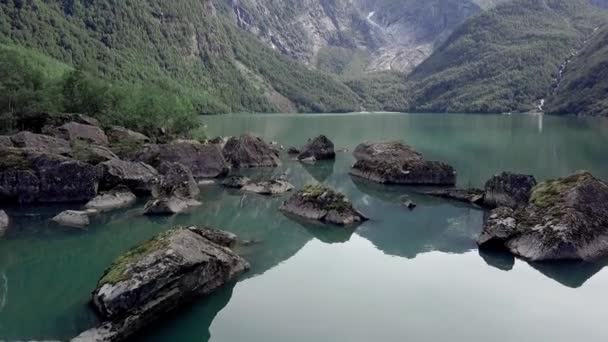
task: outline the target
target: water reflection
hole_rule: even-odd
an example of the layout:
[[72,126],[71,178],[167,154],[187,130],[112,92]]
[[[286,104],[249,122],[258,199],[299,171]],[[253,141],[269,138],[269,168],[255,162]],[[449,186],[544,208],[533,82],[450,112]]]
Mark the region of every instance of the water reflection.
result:
[[334,166],[336,162],[335,160],[328,160],[324,161],[319,161],[313,164],[305,164],[307,163],[302,164],[303,168],[318,182],[322,183],[328,180],[328,178],[332,176],[334,172]]

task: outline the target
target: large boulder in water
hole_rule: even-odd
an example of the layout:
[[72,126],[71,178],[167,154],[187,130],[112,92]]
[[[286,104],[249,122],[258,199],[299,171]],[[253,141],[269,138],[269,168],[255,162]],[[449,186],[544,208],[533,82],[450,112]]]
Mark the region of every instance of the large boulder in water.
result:
[[106,135],[103,130],[98,127],[90,125],[74,122],[70,122],[61,126],[54,130],[55,136],[71,141],[82,141],[93,144],[100,145],[108,145],[109,141]]
[[258,182],[251,182],[243,186],[242,189],[243,191],[256,193],[258,194],[271,196],[276,195],[282,194],[293,190],[294,186],[290,183],[285,180],[281,179],[273,179],[273,180]]
[[321,135],[311,140],[301,149],[301,151],[298,156],[298,160],[307,160],[311,159],[316,160],[324,160],[335,159],[336,155],[333,142],[324,135]]
[[283,203],[279,209],[283,212],[291,214],[306,219],[319,221],[323,223],[327,223],[341,226],[350,225],[368,220],[365,216],[357,210],[353,208],[352,204],[346,199],[344,195],[322,185],[309,185],[302,190],[297,192],[293,196]]
[[90,223],[90,219],[89,217],[90,213],[86,211],[67,210],[62,212],[55,216],[52,220],[56,223],[63,226],[77,228],[83,228],[87,227]]
[[30,203],[85,202],[96,196],[99,182],[99,174],[93,166],[73,159],[53,154],[41,152],[36,150],[11,148],[7,149],[0,149],[0,201],[7,202]]
[[35,149],[44,152],[63,155],[71,151],[70,143],[67,140],[46,135],[33,133],[24,131],[10,137],[13,146],[19,148]]
[[160,177],[156,169],[149,165],[142,162],[132,162],[115,159],[96,165],[101,175],[100,190],[110,190],[120,185],[126,186],[137,195],[142,195],[144,196],[152,194],[153,190],[160,180]]
[[480,247],[499,247],[508,249],[511,253],[532,261],[559,260],[593,260],[608,254],[608,185],[587,172],[581,172],[562,179],[541,183],[534,188],[528,205],[514,210],[504,206],[491,212],[478,241]]
[[161,166],[161,172],[163,172],[164,176],[154,194],[156,198],[149,201],[146,205],[144,211],[145,215],[153,216],[162,215],[172,215],[182,213],[190,208],[202,204],[195,199],[200,193],[198,186],[189,169],[182,164],[178,163],[166,163]]
[[72,341],[118,341],[127,339],[142,328],[182,306],[191,303],[193,298],[207,295],[235,278],[250,267],[247,261],[233,252],[229,248],[236,240],[234,235],[221,232],[194,228],[180,228],[170,230],[133,249],[116,260],[104,274],[93,293],[93,304],[104,322],[99,327],[86,331]]
[[526,206],[529,200],[532,189],[538,184],[532,175],[526,175],[504,172],[499,175],[493,176],[485,185],[484,205],[491,207],[505,207],[516,208],[522,206]]
[[386,184],[421,185],[433,185],[450,186],[456,184],[456,173],[453,167],[445,163],[436,161],[428,161],[419,153],[401,142],[396,141],[385,143],[363,143],[358,146],[353,153],[357,161],[351,169],[351,174],[360,177],[376,182]]
[[250,134],[246,134],[239,137],[231,137],[224,147],[223,152],[225,158],[232,167],[237,168],[275,167],[281,165],[281,162],[278,156],[277,150],[265,142],[259,137],[254,136]]
[[222,177],[228,174],[231,169],[225,159],[219,146],[212,144],[203,144],[196,141],[190,141],[180,140],[168,144],[156,145],[148,145],[141,152],[136,155],[134,159],[158,167],[163,163],[181,163],[190,169],[195,179],[213,178]]
[[136,202],[136,197],[127,187],[123,186],[118,186],[118,187],[109,191],[104,193],[97,196],[86,204],[84,208],[95,210],[99,212],[105,212],[123,208],[131,205]]

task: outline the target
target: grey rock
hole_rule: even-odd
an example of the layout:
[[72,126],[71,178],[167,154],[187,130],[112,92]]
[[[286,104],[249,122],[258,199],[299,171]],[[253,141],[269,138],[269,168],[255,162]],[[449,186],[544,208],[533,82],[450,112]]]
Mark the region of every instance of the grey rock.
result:
[[0,148],[6,148],[15,147],[12,141],[10,136],[0,136]]
[[106,146],[94,145],[88,143],[82,142],[76,142],[72,144],[72,149],[68,155],[73,158],[93,165],[119,158],[116,154]]
[[86,202],[96,196],[99,182],[99,174],[94,166],[69,158],[53,154],[27,149],[0,149],[0,201],[8,202],[29,203]]
[[485,192],[484,205],[491,207],[501,207],[503,206],[513,208],[527,205],[533,187],[537,185],[537,183],[534,177],[530,175],[524,175],[507,172],[503,172],[502,174],[494,176],[485,184]]
[[253,181],[249,178],[244,176],[231,176],[222,181],[222,185],[227,188],[240,189],[247,185],[251,183]]
[[206,296],[225,284],[234,280],[249,268],[247,261],[228,249],[226,241],[231,241],[234,237],[231,233],[220,239],[221,232],[217,231],[210,232],[195,228],[180,228],[170,230],[139,246],[116,260],[104,274],[93,293],[93,304],[104,322],[97,327],[83,333],[71,341],[121,341],[130,337],[142,328],[153,323],[158,319],[176,309],[191,302],[194,297]]
[[108,192],[99,195],[90,201],[85,205],[85,208],[92,209],[96,210],[100,212],[105,212],[123,208],[127,207],[131,205],[136,202],[136,197],[127,187],[120,186]]
[[108,137],[106,135],[103,130],[98,127],[86,124],[83,124],[75,122],[69,122],[59,127],[53,131],[55,136],[71,141],[82,141],[93,144],[100,145],[108,145],[109,143]]
[[67,210],[67,211],[62,212],[53,218],[51,219],[56,223],[63,226],[79,228],[83,228],[87,227],[90,223],[89,217],[90,213],[86,211]]
[[167,197],[176,196],[185,199],[194,199],[201,193],[191,171],[187,167],[180,163],[163,163],[160,168],[159,171],[164,175],[158,187],[157,191],[155,191],[155,197]]
[[357,161],[350,171],[352,175],[380,183],[387,184],[420,185],[434,185],[448,186],[456,184],[456,173],[453,167],[442,162],[425,160],[421,154],[413,150],[410,146],[406,145],[401,142],[378,143],[363,143],[358,146],[353,153]]
[[135,156],[134,160],[142,161],[156,167],[160,167],[161,163],[180,163],[189,168],[195,179],[199,179],[223,177],[229,173],[230,169],[229,165],[226,161],[219,146],[212,144],[204,144],[194,141],[177,141],[169,144],[155,145],[148,145],[139,153]]
[[225,158],[232,167],[237,168],[275,167],[281,165],[281,162],[278,156],[278,151],[258,137],[249,134],[245,134],[240,137],[233,137],[225,145],[223,152]]
[[263,195],[269,195],[269,196],[282,194],[293,190],[294,186],[288,182],[284,180],[277,179],[275,180],[266,181],[255,183],[249,183],[242,187],[243,191],[251,192]]
[[0,211],[0,238],[3,237],[8,229],[10,222],[9,216],[7,215],[5,211],[1,210]]
[[149,137],[141,133],[133,131],[123,127],[117,126],[113,126],[106,131],[110,143],[115,144],[134,143],[138,143],[143,144],[148,143],[152,140]]
[[144,214],[148,216],[169,216],[183,213],[194,207],[202,205],[200,202],[193,199],[186,199],[175,196],[165,197],[150,200],[144,207]]
[[484,196],[485,192],[483,190],[474,188],[468,189],[456,189],[437,189],[428,191],[424,191],[421,193],[428,195],[443,198],[449,199],[462,202],[480,205],[484,204]]
[[71,149],[69,142],[63,139],[41,134],[37,134],[25,131],[16,134],[11,137],[11,140],[14,146],[20,148],[35,149],[41,152],[51,153],[60,155],[69,153]]
[[290,147],[287,152],[290,155],[299,155],[301,152],[298,148],[292,147]]
[[160,176],[157,170],[151,166],[142,162],[130,162],[117,159],[113,159],[96,166],[101,176],[100,189],[106,191],[111,190],[119,185],[123,185],[129,188],[134,194],[144,196],[151,195],[160,180]]
[[355,224],[368,220],[365,216],[354,208],[344,195],[322,185],[310,185],[299,191],[281,205],[279,209],[283,212],[295,215],[305,219],[320,221],[320,222],[342,226]]
[[478,241],[481,248],[494,247],[505,248],[515,255],[533,261],[566,260],[593,260],[608,254],[608,185],[587,172],[581,172],[562,179],[542,183],[533,188],[528,206],[515,208],[501,207],[491,212]]
[[298,156],[298,160],[304,160],[308,159],[312,157],[315,160],[326,160],[335,159],[336,155],[333,142],[323,135],[322,135],[310,140],[302,149],[300,154]]
[[407,208],[411,210],[415,209],[417,206],[417,204],[410,200],[405,200],[407,201],[404,201],[403,205]]

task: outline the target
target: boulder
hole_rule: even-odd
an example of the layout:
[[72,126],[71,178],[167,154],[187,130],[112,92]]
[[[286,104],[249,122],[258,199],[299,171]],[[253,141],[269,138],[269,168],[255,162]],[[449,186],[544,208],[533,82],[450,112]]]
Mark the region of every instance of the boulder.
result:
[[353,154],[357,160],[351,170],[352,175],[380,183],[387,184],[420,185],[453,186],[456,182],[456,173],[453,167],[442,162],[425,160],[421,154],[415,151],[409,146],[397,141],[398,142],[378,143],[361,143],[355,150]]
[[164,197],[150,200],[144,207],[144,215],[151,216],[169,216],[177,214],[183,213],[194,207],[199,206],[203,204],[198,201],[193,199],[186,199],[175,196],[168,197]]
[[36,133],[45,133],[45,134],[53,129],[63,125],[67,123],[72,122],[99,127],[100,125],[97,120],[88,116],[80,114],[62,113],[35,112],[33,113],[23,113],[17,116],[17,126],[19,129],[26,130]]
[[14,147],[31,149],[35,149],[43,152],[57,154],[61,155],[69,153],[71,149],[69,142],[63,139],[50,136],[23,131],[12,136],[11,139]]
[[67,211],[62,212],[53,218],[51,219],[58,224],[64,226],[78,228],[83,228],[87,227],[90,223],[90,219],[89,218],[90,212],[84,211],[67,210]]
[[213,178],[222,177],[228,174],[230,168],[223,155],[219,146],[212,144],[204,144],[194,141],[185,141],[181,140],[167,144],[155,145],[148,145],[142,151],[136,155],[134,159],[138,161],[142,161],[159,168],[163,162],[170,163],[180,163],[189,168],[195,179]]
[[55,136],[71,141],[82,141],[93,144],[100,145],[108,145],[109,141],[106,135],[102,129],[98,127],[86,124],[83,124],[75,122],[70,122],[61,126],[54,130]]
[[10,136],[0,136],[0,148],[6,148],[15,147],[12,141]]
[[194,199],[201,193],[191,171],[187,167],[180,163],[163,163],[159,170],[164,176],[158,186],[158,188],[155,192],[155,197],[165,197],[176,196],[185,199]]
[[8,202],[27,203],[85,202],[96,196],[99,182],[99,175],[94,166],[69,158],[53,154],[26,149],[0,149],[0,201]]
[[142,196],[146,196],[151,194],[161,179],[156,169],[146,163],[140,162],[132,162],[115,159],[106,162],[100,163],[97,167],[101,175],[100,190],[108,191],[120,185],[124,185],[137,195]]
[[137,143],[142,144],[148,143],[152,140],[145,135],[141,133],[133,131],[123,127],[117,126],[113,126],[106,131],[110,142],[113,144]]
[[247,185],[251,183],[253,181],[249,178],[244,176],[231,176],[222,181],[222,185],[227,188],[240,189]]
[[309,185],[302,190],[297,192],[289,199],[283,203],[279,209],[283,212],[295,215],[299,217],[311,220],[315,220],[326,223],[343,226],[362,222],[368,219],[353,207],[351,203],[346,199],[344,195],[322,185]]
[[309,141],[302,149],[301,152],[298,156],[298,160],[305,160],[311,158],[315,160],[322,160],[335,159],[336,155],[334,149],[334,145],[325,135],[321,135]]
[[80,161],[94,165],[104,162],[119,158],[115,153],[106,146],[94,145],[79,141],[77,141],[72,143],[72,149],[69,156]]
[[498,247],[505,248],[515,255],[533,261],[564,260],[593,260],[608,254],[608,185],[587,172],[581,172],[565,178],[542,183],[533,188],[528,205],[515,208],[501,207],[491,212],[478,241],[481,248]]
[[417,204],[411,200],[407,200],[403,202],[403,205],[407,208],[411,210],[415,209],[417,206]]
[[133,249],[117,259],[104,274],[93,293],[93,305],[100,315],[103,321],[99,327],[86,331],[71,341],[77,342],[92,341],[103,341],[110,342],[124,340],[132,336],[143,327],[153,324],[159,318],[182,306],[192,303],[193,298],[208,295],[225,284],[233,281],[250,267],[248,262],[227,248],[235,242],[234,235],[215,231],[211,232],[195,228],[179,228],[167,231]]
[[85,205],[85,208],[97,210],[99,212],[105,212],[123,208],[127,207],[131,205],[136,201],[136,197],[128,188],[123,186],[118,187],[105,193],[99,195],[90,201]]
[[233,137],[227,142],[223,150],[223,153],[226,160],[232,167],[237,168],[275,167],[282,165],[278,155],[278,151],[258,137],[249,134],[245,134],[240,137]]
[[483,190],[474,188],[468,189],[461,189],[455,188],[453,189],[437,189],[428,191],[424,191],[421,193],[428,195],[447,199],[479,205],[484,204],[484,197],[485,193]]
[[288,182],[280,179],[266,181],[255,183],[252,182],[242,187],[243,191],[251,192],[263,195],[276,195],[291,191],[294,189],[294,186]]
[[290,147],[287,152],[290,155],[299,155],[301,152],[298,148],[292,147]]
[[538,184],[532,175],[525,175],[506,172],[501,173],[503,174],[493,176],[485,185],[485,190],[484,205],[491,207],[504,207],[516,208],[522,206],[526,206],[530,197],[532,188]]
[[9,225],[10,221],[9,217],[8,216],[5,211],[1,210],[0,211],[0,238],[4,236],[5,235]]

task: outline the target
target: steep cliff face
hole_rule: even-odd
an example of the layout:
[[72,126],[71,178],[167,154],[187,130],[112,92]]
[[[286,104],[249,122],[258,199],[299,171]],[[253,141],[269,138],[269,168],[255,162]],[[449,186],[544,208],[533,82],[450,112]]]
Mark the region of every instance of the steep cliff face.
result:
[[380,71],[391,70],[403,72],[409,72],[431,54],[437,42],[441,41],[457,26],[469,17],[500,2],[502,0],[399,0],[288,0],[284,1],[268,0],[223,0],[232,6],[234,19],[240,27],[254,34],[268,45],[282,53],[313,67],[340,74],[355,72],[357,68],[366,71]]

